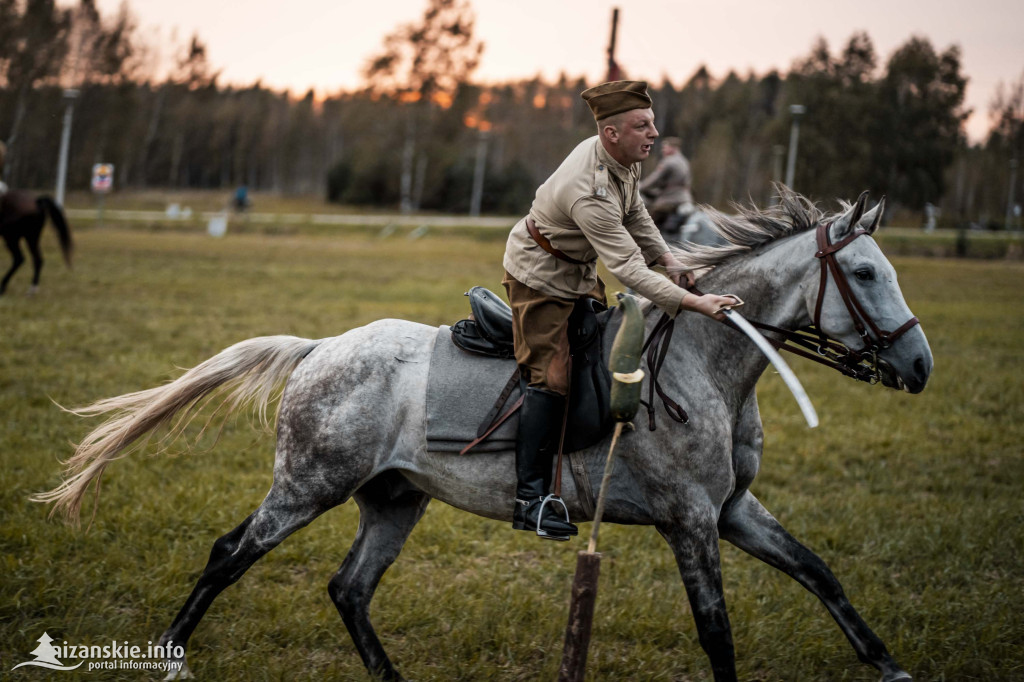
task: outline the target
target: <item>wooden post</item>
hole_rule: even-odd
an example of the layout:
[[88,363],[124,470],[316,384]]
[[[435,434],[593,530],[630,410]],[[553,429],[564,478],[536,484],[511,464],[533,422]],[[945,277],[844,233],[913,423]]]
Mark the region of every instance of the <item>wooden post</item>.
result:
[[558,677],[559,682],[583,682],[593,621],[600,567],[601,554],[581,550],[578,554],[576,571],[572,589],[569,618],[565,638],[565,645]]
[[643,372],[639,368],[644,335],[643,317],[636,300],[632,296],[620,294],[619,299],[623,313],[623,319],[612,346],[609,361],[613,382],[610,398],[610,413],[616,422],[606,460],[587,550],[578,552],[577,566],[572,588],[569,617],[558,682],[583,682],[593,622],[601,560],[601,554],[597,552],[598,535],[612,475],[615,448],[626,424],[634,417],[640,403],[640,391]]
[[615,447],[625,425],[621,421],[617,422],[607,458],[588,548],[578,553],[578,561],[571,594],[570,610],[561,665],[559,671],[558,682],[583,682],[592,628],[597,593],[601,555],[596,549],[600,524],[611,476]]

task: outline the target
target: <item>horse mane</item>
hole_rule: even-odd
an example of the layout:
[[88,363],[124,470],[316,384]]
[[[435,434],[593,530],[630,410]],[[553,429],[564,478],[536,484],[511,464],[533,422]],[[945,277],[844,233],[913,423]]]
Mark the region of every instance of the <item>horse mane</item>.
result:
[[[706,270],[763,245],[814,228],[819,222],[832,219],[811,201],[780,183],[774,183],[777,201],[775,205],[762,209],[757,208],[751,200],[750,206],[737,203],[731,203],[736,215],[728,215],[708,206],[700,206],[712,222],[713,230],[729,243],[719,246],[711,246],[686,243],[671,248],[673,254],[687,270]],[[849,207],[849,203],[841,202],[844,209]]]

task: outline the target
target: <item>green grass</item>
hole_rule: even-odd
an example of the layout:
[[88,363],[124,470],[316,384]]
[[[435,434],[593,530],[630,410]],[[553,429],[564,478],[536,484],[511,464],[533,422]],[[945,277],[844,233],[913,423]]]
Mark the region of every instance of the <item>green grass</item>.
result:
[[[78,229],[76,268],[70,273],[61,264],[50,232],[41,294],[27,299],[28,273],[21,272],[0,304],[0,617],[0,679],[42,680],[41,670],[10,668],[27,659],[42,631],[76,644],[155,641],[190,592],[214,541],[256,508],[270,484],[274,441],[241,418],[190,454],[182,443],[171,456],[136,456],[114,463],[105,478],[99,511],[88,534],[46,520],[46,510],[26,497],[58,483],[59,461],[93,424],[57,409],[155,385],[241,339],[270,333],[326,337],[383,317],[402,317],[433,325],[453,322],[466,314],[465,289],[477,283],[499,289],[502,240],[445,233],[414,240],[355,232],[288,235],[239,234],[215,241],[197,233]],[[918,397],[856,383],[807,362],[792,361],[821,414],[822,427],[809,432],[779,379],[769,373],[758,387],[767,436],[763,471],[752,489],[786,526],[830,563],[851,599],[900,662],[920,680],[1024,679],[1020,645],[1024,638],[1024,510],[1018,489],[1024,477],[1024,360],[1024,268],[1018,263],[903,259],[895,261],[906,297],[928,333],[937,362],[931,385]],[[549,543],[434,502],[380,587],[372,608],[377,630],[399,670],[416,680],[536,680],[556,677],[576,552],[583,543]],[[215,602],[190,642],[189,661],[201,680],[368,679],[325,589],[357,531],[357,509],[350,503],[329,512],[271,553]],[[655,530],[608,525],[602,534],[603,568],[588,671],[592,680],[708,680],[710,676],[674,562]],[[790,579],[723,543],[723,572],[741,680],[875,680],[874,670],[860,663],[819,602]],[[156,679],[154,672],[60,673],[92,679]]]

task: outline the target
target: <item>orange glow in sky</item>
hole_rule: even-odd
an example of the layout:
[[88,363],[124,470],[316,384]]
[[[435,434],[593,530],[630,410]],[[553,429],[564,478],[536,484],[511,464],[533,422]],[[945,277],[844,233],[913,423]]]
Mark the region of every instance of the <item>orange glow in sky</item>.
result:
[[[629,77],[659,82],[666,76],[678,87],[703,63],[719,79],[732,69],[744,76],[750,69],[761,75],[772,68],[787,71],[794,60],[806,56],[818,35],[826,38],[834,54],[858,29],[869,33],[882,65],[896,48],[915,35],[925,35],[939,52],[954,43],[962,48],[962,71],[970,77],[966,104],[976,111],[967,124],[972,139],[978,140],[988,127],[988,106],[1000,82],[1013,83],[1024,73],[1024,1],[1012,0],[753,0],[472,0],[477,17],[476,34],[487,44],[475,79],[486,82],[541,76],[552,80],[562,73],[597,83],[604,73],[612,7],[620,7],[617,59]],[[221,83],[250,84],[260,79],[266,86],[302,93],[311,88],[321,95],[362,86],[361,71],[367,59],[380,49],[383,37],[401,24],[419,20],[426,5],[425,0],[311,0],[223,2],[204,0],[127,0],[145,35],[174,36],[179,45],[195,32],[206,43],[211,64],[222,71]],[[97,0],[105,15],[114,15],[123,0]]]

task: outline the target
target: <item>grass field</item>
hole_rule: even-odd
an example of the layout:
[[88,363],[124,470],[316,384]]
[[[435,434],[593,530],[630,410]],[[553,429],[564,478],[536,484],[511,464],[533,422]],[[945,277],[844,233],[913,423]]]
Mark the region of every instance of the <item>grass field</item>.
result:
[[[58,483],[59,461],[93,425],[58,409],[52,401],[71,406],[155,385],[242,339],[263,334],[333,335],[382,317],[401,317],[433,325],[453,322],[466,314],[465,290],[474,283],[499,288],[502,238],[433,233],[415,242],[398,235],[384,240],[367,231],[287,235],[243,234],[216,241],[199,234],[80,228],[75,271],[64,270],[50,232],[41,294],[25,298],[29,274],[20,272],[0,307],[0,679],[38,680],[51,673],[13,666],[28,659],[42,633],[72,644],[155,641],[188,595],[214,541],[256,508],[270,485],[274,440],[239,418],[213,442],[169,456],[128,458],[110,466],[97,515],[88,534],[46,520],[46,509],[26,499]],[[853,602],[900,662],[920,680],[1024,680],[1024,506],[1021,501],[1024,429],[1024,266],[1017,262],[896,259],[906,297],[929,337],[937,366],[927,391],[914,397],[849,381],[811,363],[792,361],[823,418],[821,428],[809,432],[781,382],[768,374],[758,386],[767,439],[763,470],[752,489],[783,523],[830,564]],[[373,620],[398,669],[415,680],[552,680],[557,673],[576,552],[584,543],[548,543],[434,502],[382,583],[373,604]],[[190,642],[189,662],[201,680],[366,679],[360,660],[325,590],[356,532],[358,510],[350,503],[329,512],[270,554],[216,601]],[[654,529],[607,526],[601,536],[605,554],[589,669],[592,680],[710,680],[674,560]],[[861,663],[819,603],[790,579],[723,543],[723,571],[741,680],[874,680],[875,671]],[[156,673],[79,670],[57,678],[156,679]]]

